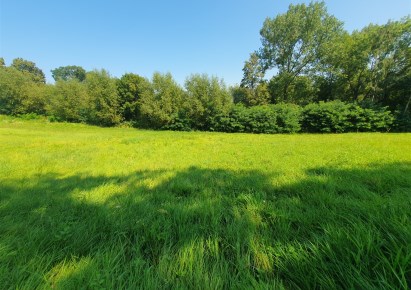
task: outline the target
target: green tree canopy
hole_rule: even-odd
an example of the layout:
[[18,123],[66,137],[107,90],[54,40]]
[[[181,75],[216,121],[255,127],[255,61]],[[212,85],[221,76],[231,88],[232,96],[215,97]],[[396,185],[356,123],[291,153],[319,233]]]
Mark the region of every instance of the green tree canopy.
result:
[[52,78],[53,77],[55,81],[61,80],[66,81],[74,79],[76,79],[81,82],[85,80],[86,76],[86,72],[82,67],[78,66],[71,65],[69,66],[62,66],[55,69],[51,70],[52,74]]
[[87,92],[87,88],[85,84],[76,79],[64,81],[60,80],[56,82],[51,91],[52,92],[48,103],[47,110],[48,114],[61,121],[78,122],[87,122],[90,114],[90,109],[93,107],[89,99]]
[[109,74],[106,70],[95,70],[87,74],[85,82],[87,89],[87,94],[89,99],[88,110],[89,114],[87,118],[90,123],[105,126],[111,126],[119,123],[121,119],[119,104],[119,98],[117,92],[116,81]]
[[185,84],[187,95],[187,100],[189,105],[188,109],[190,112],[191,119],[194,121],[195,125],[199,129],[203,129],[207,127],[215,116],[219,114],[228,112],[233,101],[232,97],[223,81],[215,77],[210,77],[205,74],[194,74],[186,79]]
[[324,62],[328,64],[331,73],[328,75],[328,79],[332,79],[335,88],[333,91],[339,99],[350,101],[360,101],[365,100],[375,102],[380,102],[393,108],[397,106],[404,108],[408,100],[410,93],[410,73],[411,19],[408,17],[398,21],[390,21],[386,24],[382,25],[378,25],[372,24],[359,31],[354,31],[351,35],[347,34],[342,38],[331,45],[328,53],[324,58]]
[[250,56],[249,60],[245,62],[243,69],[243,78],[241,82],[241,87],[245,87],[250,89],[254,89],[263,81],[264,73],[260,61],[258,54],[254,52]]
[[262,47],[259,52],[260,60],[264,71],[275,68],[282,77],[282,99],[287,99],[290,87],[295,80],[297,76],[307,74],[315,74],[320,67],[320,61],[323,55],[327,53],[328,43],[332,42],[339,38],[344,33],[341,22],[327,12],[324,2],[312,2],[308,5],[302,4],[294,5],[290,5],[288,11],[284,14],[279,15],[272,19],[267,17],[260,32],[262,39]]
[[34,82],[31,75],[25,72],[20,71],[13,67],[0,67],[0,114],[9,114],[14,115],[30,113],[45,114],[45,105],[47,94],[47,87],[42,83]]
[[119,98],[119,103],[121,110],[124,119],[128,121],[135,120],[139,117],[139,108],[141,96],[146,92],[149,92],[151,89],[151,85],[149,80],[145,78],[135,74],[131,73],[127,73],[122,76],[117,82],[117,87]]
[[12,61],[12,62],[11,66],[22,72],[29,74],[33,81],[40,83],[45,83],[46,81],[45,76],[42,70],[37,67],[35,63],[21,58],[17,58]]
[[141,121],[143,125],[155,128],[163,128],[173,123],[178,116],[180,111],[183,107],[183,101],[184,91],[175,81],[170,73],[165,74],[157,73],[153,73],[151,89],[145,91],[141,96],[140,101]]

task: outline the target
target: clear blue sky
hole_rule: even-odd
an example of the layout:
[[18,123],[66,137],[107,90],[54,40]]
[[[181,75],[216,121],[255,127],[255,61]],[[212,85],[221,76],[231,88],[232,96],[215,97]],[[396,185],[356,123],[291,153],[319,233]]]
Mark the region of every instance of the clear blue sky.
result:
[[[72,65],[80,65],[87,70],[105,68],[114,76],[118,77],[127,72],[133,72],[150,78],[153,72],[171,72],[177,81],[182,84],[187,76],[193,73],[205,73],[223,78],[229,85],[241,82],[242,67],[249,54],[260,47],[259,31],[265,18],[275,16],[286,11],[290,3],[294,4],[308,1],[264,0],[148,0],[144,1],[120,0],[68,0],[64,1],[36,0],[0,0],[0,57],[4,57],[8,66],[15,57],[21,57],[35,62],[46,74],[48,81],[52,81],[50,70],[59,66]],[[385,24],[389,19],[397,20],[411,13],[411,0],[325,0],[329,12],[344,22],[346,30],[360,29],[370,23]]]

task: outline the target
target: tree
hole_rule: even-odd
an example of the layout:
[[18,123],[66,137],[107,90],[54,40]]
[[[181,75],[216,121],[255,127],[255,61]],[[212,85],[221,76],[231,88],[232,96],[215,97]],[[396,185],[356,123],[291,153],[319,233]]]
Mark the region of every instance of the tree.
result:
[[140,122],[142,125],[157,129],[164,128],[172,124],[178,118],[179,114],[183,107],[183,100],[184,92],[180,86],[175,81],[170,73],[165,74],[153,73],[151,88],[143,92],[140,98]]
[[111,126],[117,124],[121,121],[121,117],[119,107],[119,98],[117,92],[116,83],[115,79],[111,78],[108,72],[104,70],[96,70],[91,72],[87,73],[85,82],[87,89],[87,93],[89,101],[88,106],[88,112],[87,121],[92,124],[107,126]]
[[0,67],[4,67],[5,66],[5,62],[3,57],[0,57]]
[[219,114],[228,113],[230,107],[233,102],[232,98],[223,81],[215,77],[210,77],[205,74],[194,74],[187,78],[185,82],[185,86],[187,94],[188,109],[190,118],[193,120],[194,126],[198,129],[208,130],[213,118]]
[[[288,74],[283,73],[273,77],[270,81],[268,87],[271,97],[273,103],[291,103],[295,104],[304,105],[316,100],[317,91],[311,78],[307,76],[303,75],[295,77],[292,83],[288,84],[289,78]],[[283,94],[283,89],[286,84],[288,87],[287,94]]]
[[268,86],[265,82],[261,82],[255,89],[251,89],[246,87],[242,87],[240,86],[231,88],[231,93],[233,97],[234,103],[239,103],[243,104],[248,107],[253,106],[265,105],[270,103],[270,94]]
[[48,103],[47,110],[48,114],[60,121],[77,122],[84,122],[88,121],[89,110],[92,106],[87,93],[87,88],[85,84],[76,79],[66,81],[58,80],[52,88],[51,95]]
[[245,64],[243,68],[243,78],[241,82],[241,87],[243,87],[248,88],[253,90],[263,81],[264,73],[258,56],[255,52],[250,55],[250,56],[249,60],[245,62]]
[[315,74],[320,66],[320,61],[323,55],[327,52],[328,44],[334,41],[343,35],[342,23],[333,16],[329,15],[326,9],[324,2],[319,3],[313,2],[307,6],[304,4],[290,5],[288,10],[285,14],[279,15],[273,19],[266,19],[260,32],[262,39],[262,47],[259,52],[259,57],[264,72],[270,69],[276,68],[282,79],[281,98],[286,99],[291,85],[296,80],[297,76]]
[[44,84],[34,82],[29,74],[20,71],[13,67],[0,67],[0,114],[7,114],[14,115],[30,113],[45,114],[46,91],[47,89]]
[[35,63],[21,58],[17,58],[12,61],[11,67],[13,67],[20,71],[29,75],[34,82],[41,83],[45,83],[46,81],[45,76],[42,70],[37,67]]
[[122,116],[126,121],[137,120],[139,116],[139,111],[140,101],[141,97],[145,92],[150,91],[151,87],[149,80],[138,75],[131,73],[127,73],[122,76],[117,82],[117,87],[119,98],[119,103],[121,111]]
[[[365,97],[374,101],[383,103],[392,107],[396,104],[400,105],[404,108],[409,101],[411,84],[410,83],[411,68],[410,65],[411,29],[411,19],[408,17],[400,21],[390,21],[386,24],[381,26],[377,25],[369,25],[361,31],[365,36],[369,44],[368,65],[369,71],[365,93]],[[393,97],[398,94],[398,89],[403,95],[399,98]]]
[[364,101],[379,102],[394,108],[398,105],[405,106],[407,101],[403,97],[408,96],[410,88],[407,79],[410,75],[411,22],[409,16],[400,21],[391,21],[384,25],[376,25],[372,24],[359,31],[354,31],[351,35],[347,34],[344,37],[330,45],[328,52],[323,58],[323,62],[326,63],[332,72],[328,76],[329,83],[334,85],[333,92],[339,98],[348,101]]
[[53,79],[57,81],[61,80],[66,81],[75,79],[81,82],[85,80],[86,76],[86,72],[82,67],[78,66],[70,65],[72,66],[62,66],[57,68],[53,70],[51,70]]
[[13,68],[5,67],[0,67],[0,114],[14,115],[20,113],[23,100],[26,94],[25,84],[31,81],[28,77],[21,72]]

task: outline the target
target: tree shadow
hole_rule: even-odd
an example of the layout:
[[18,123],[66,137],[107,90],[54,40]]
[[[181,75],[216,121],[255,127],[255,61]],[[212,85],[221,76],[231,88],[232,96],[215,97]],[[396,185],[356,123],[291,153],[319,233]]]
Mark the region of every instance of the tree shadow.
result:
[[[374,164],[362,169],[316,168],[307,170],[305,179],[289,185],[276,185],[277,174],[268,175],[258,171],[235,171],[192,167],[179,172],[162,170],[137,172],[121,176],[99,176],[77,175],[64,177],[52,173],[21,180],[5,179],[0,186],[0,284],[7,288],[24,287],[79,288],[237,288],[377,288],[386,286],[402,289],[411,283],[408,277],[411,239],[410,217],[411,199],[411,163],[397,163],[385,165]],[[394,260],[399,255],[406,257]]]

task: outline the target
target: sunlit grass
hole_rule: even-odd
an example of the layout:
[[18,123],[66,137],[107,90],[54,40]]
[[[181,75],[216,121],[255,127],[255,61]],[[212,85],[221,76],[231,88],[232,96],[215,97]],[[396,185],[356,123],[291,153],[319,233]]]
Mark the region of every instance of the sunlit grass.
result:
[[411,134],[275,135],[230,134],[195,132],[160,132],[121,128],[101,128],[76,124],[48,123],[42,120],[24,121],[0,116],[0,289],[60,288],[131,289],[283,289],[341,288],[366,289],[408,289],[411,281]]

